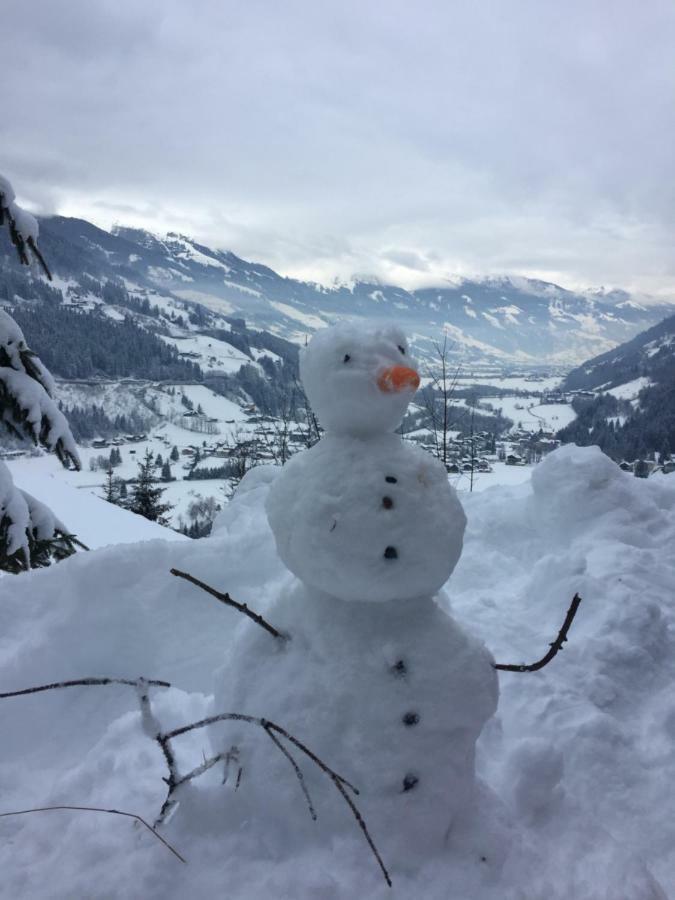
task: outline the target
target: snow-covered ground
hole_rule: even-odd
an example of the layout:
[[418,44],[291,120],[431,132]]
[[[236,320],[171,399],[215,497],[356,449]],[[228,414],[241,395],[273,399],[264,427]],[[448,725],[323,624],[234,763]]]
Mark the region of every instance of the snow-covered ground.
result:
[[621,400],[633,400],[637,398],[640,391],[649,386],[652,382],[648,377],[642,376],[631,381],[607,390],[608,393]]
[[190,540],[177,532],[129,512],[102,499],[100,490],[74,488],[63,476],[64,470],[51,455],[13,463],[11,469],[14,482],[18,487],[35,495],[62,519],[70,531],[83,543],[92,550],[110,545],[160,539],[167,540]]
[[[204,458],[200,465],[211,467],[223,466],[225,459],[208,456],[208,448],[219,442],[233,440],[236,434],[247,436],[256,429],[239,405],[204,386],[195,384],[154,385],[68,383],[59,385],[59,395],[69,405],[93,403],[104,406],[111,416],[140,410],[150,414],[149,402],[159,409],[163,419],[141,440],[126,440],[118,447],[123,462],[115,468],[115,476],[126,480],[133,479],[138,474],[138,465],[148,449],[156,459],[159,453],[164,461],[168,459],[174,446],[178,448],[180,455],[178,462],[170,461],[172,475],[176,480],[165,484],[164,501],[173,505],[167,516],[176,528],[182,520],[189,525],[188,507],[196,498],[214,496],[219,503],[224,501],[223,479],[188,481],[182,479],[191,466],[191,457],[184,455],[182,451],[189,448],[199,448]],[[77,489],[77,493],[98,498],[103,497],[106,475],[103,469],[91,470],[90,461],[109,457],[112,445],[103,448],[81,447],[82,471],[64,470],[56,460],[48,455],[20,458],[11,462],[11,471],[19,484],[41,498],[41,489],[50,485],[42,480],[46,474],[51,478],[51,484],[59,482]],[[214,420],[215,435],[190,430],[190,419],[183,416],[188,410],[180,399],[184,394],[196,409],[201,406],[205,416]],[[56,492],[52,508],[60,513],[65,524],[87,542],[80,521],[87,522],[70,512],[71,502]]]
[[490,404],[495,411],[501,409],[503,415],[513,421],[516,427],[521,426],[524,431],[537,432],[541,427],[545,430],[557,431],[574,420],[576,415],[570,404],[541,404],[537,398],[528,398],[517,396],[502,396],[498,397],[482,397],[480,402]]
[[496,386],[505,390],[516,390],[534,392],[543,392],[552,390],[560,385],[561,377],[557,376],[544,376],[540,377],[523,375],[517,376],[504,375],[498,371],[492,374],[477,373],[473,374],[462,369],[455,380],[457,385],[461,387],[477,386],[482,389],[488,386]]
[[161,339],[173,346],[182,354],[191,354],[190,358],[206,371],[210,369],[227,372],[237,372],[245,363],[253,364],[249,357],[228,343],[209,336],[196,334],[191,336],[171,337],[160,335]]
[[493,471],[489,472],[474,471],[472,484],[470,472],[462,472],[458,474],[449,476],[450,483],[462,494],[469,492],[481,492],[493,487],[522,485],[530,481],[534,468],[530,465],[508,465],[504,462],[496,461],[489,463]]
[[[465,628],[485,641],[500,662],[534,661],[548,649],[575,591],[584,598],[564,649],[541,673],[500,673],[500,706],[479,740],[478,773],[490,790],[478,803],[475,827],[485,847],[481,858],[471,856],[459,833],[450,833],[447,850],[418,868],[403,855],[386,859],[395,885],[387,889],[358,827],[332,838],[325,830],[331,813],[311,824],[299,788],[296,807],[281,811],[270,794],[270,809],[287,817],[287,840],[273,846],[259,842],[254,821],[222,830],[222,815],[236,818],[237,793],[218,776],[184,790],[178,811],[161,832],[187,859],[185,866],[143,828],[114,815],[55,811],[0,819],[0,861],[4,896],[35,900],[80,897],[133,898],[294,898],[400,897],[442,900],[664,900],[675,884],[675,702],[672,695],[675,672],[675,482],[670,477],[642,480],[622,472],[595,448],[565,447],[546,458],[526,484],[462,494],[468,525],[463,555],[448,584],[449,609]],[[209,713],[215,672],[226,666],[240,630],[255,626],[195,588],[168,575],[172,565],[189,571],[265,613],[291,578],[278,559],[263,510],[264,482],[227,506],[212,537],[198,541],[152,541],[81,553],[49,569],[0,580],[0,686],[7,691],[67,678],[105,676],[166,678],[175,687],[151,692],[156,713],[164,728],[191,722]],[[144,734],[133,689],[110,686],[71,689],[0,701],[0,812],[61,804],[120,808],[154,820],[164,797],[166,767],[156,744]],[[212,752],[207,735],[199,730],[180,739],[179,763],[185,770]],[[302,738],[311,746],[313,722],[307,719]],[[326,697],[330,715],[349,715],[349,710],[334,708]],[[297,828],[310,836],[298,848]],[[279,684],[274,690],[293,692],[294,684]],[[384,847],[388,836],[373,834]]]

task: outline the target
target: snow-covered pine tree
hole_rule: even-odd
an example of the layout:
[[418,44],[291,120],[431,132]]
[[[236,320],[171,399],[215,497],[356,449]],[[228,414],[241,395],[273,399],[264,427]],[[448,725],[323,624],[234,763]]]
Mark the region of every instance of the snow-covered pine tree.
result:
[[[51,375],[38,358],[27,346],[21,329],[5,310],[0,310],[0,429],[54,452],[65,467],[80,468],[79,454],[67,421],[53,399],[54,383]],[[79,543],[45,505],[14,485],[9,468],[0,460],[0,569],[15,573],[32,567],[48,565],[73,553]],[[22,263],[29,264],[28,249],[39,262],[50,279],[51,275],[37,247],[38,224],[35,218],[18,206],[10,183],[0,175],[0,226],[7,225],[11,239]]]
[[130,511],[163,525],[168,525],[169,522],[165,515],[172,508],[171,504],[161,503],[162,495],[165,489],[160,486],[154,473],[155,469],[155,460],[150,450],[146,450],[145,456],[142,462],[139,462],[139,473],[136,483],[132,486],[131,495],[126,506]]

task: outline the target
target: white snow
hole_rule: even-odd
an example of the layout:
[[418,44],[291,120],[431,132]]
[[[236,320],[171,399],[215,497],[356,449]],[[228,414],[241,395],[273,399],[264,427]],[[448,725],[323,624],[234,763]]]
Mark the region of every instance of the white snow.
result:
[[[0,855],[6,896],[35,900],[92,896],[154,900],[191,896],[244,898],[389,897],[447,900],[664,898],[645,871],[648,866],[667,891],[675,881],[675,826],[669,789],[675,777],[672,683],[675,672],[673,521],[675,486],[667,478],[640,480],[622,472],[595,448],[566,447],[546,458],[531,484],[462,496],[469,522],[462,558],[448,585],[454,618],[488,645],[500,662],[532,661],[545,653],[576,590],[584,599],[563,652],[540,674],[501,673],[499,710],[478,741],[478,774],[499,797],[480,789],[476,830],[451,832],[449,846],[418,870],[406,866],[404,854],[385,858],[394,878],[394,894],[386,887],[356,825],[325,841],[344,801],[321,792],[317,823],[311,823],[290,764],[283,783],[268,796],[269,813],[285,823],[278,843],[261,844],[254,821],[236,822],[240,793],[219,785],[223,771],[184,791],[178,811],[162,832],[189,861],[185,867],[148,833],[115,816],[55,812],[0,820]],[[276,554],[263,509],[267,483],[262,480],[224,510],[213,538],[179,543],[149,542],[78,554],[48,570],[0,580],[0,681],[5,691],[83,675],[145,676],[172,680],[177,687],[152,694],[155,714],[166,729],[208,715],[213,674],[230,660],[249,625],[237,613],[168,574],[170,566],[186,569],[267,615],[290,581]],[[130,810],[153,820],[165,795],[162,754],[143,732],[134,691],[114,686],[53,692],[0,702],[2,811],[64,803]],[[198,730],[180,739],[180,763],[184,771],[212,752],[207,735]],[[352,706],[336,707],[327,696],[323,716],[353,728]],[[270,689],[270,703],[289,703],[295,686],[281,681]],[[378,844],[396,839],[399,826],[394,818],[372,835]],[[298,734],[310,747],[318,722],[311,716]],[[442,699],[452,687],[440,682],[428,688]],[[470,855],[478,835],[485,860]]]
[[228,343],[209,336],[196,334],[184,337],[170,337],[163,335],[158,335],[164,342],[174,347],[182,354],[190,354],[192,360],[206,370],[212,369],[232,373],[237,371],[246,363],[255,364],[248,356]]
[[495,411],[501,409],[503,415],[514,422],[514,427],[521,426],[523,430],[534,433],[542,429],[556,432],[574,420],[576,415],[570,404],[541,404],[538,399],[518,396],[501,396],[499,397],[482,397],[480,402],[490,404]]
[[0,175],[0,193],[3,199],[3,204],[8,210],[13,219],[17,230],[24,240],[33,239],[33,241],[37,241],[39,230],[38,223],[34,216],[19,206],[16,202],[15,193],[10,182],[4,177]]
[[303,324],[307,329],[311,331],[324,328],[327,324],[324,320],[312,314],[302,312],[287,304],[275,301],[269,301],[271,306],[288,317]]
[[[319,444],[279,468],[254,469],[218,517],[211,538],[189,542],[65,483],[78,475],[46,470],[44,458],[17,463],[18,476],[93,547],[43,571],[0,578],[0,683],[3,692],[85,676],[167,679],[171,688],[83,687],[0,700],[0,813],[64,804],[122,810],[154,820],[166,795],[167,759],[152,735],[227,711],[240,717],[177,735],[169,762],[180,775],[198,766],[204,777],[179,787],[176,808],[160,831],[188,861],[185,866],[148,832],[119,817],[72,810],[0,817],[0,864],[6,897],[172,900],[182,898],[382,898],[441,900],[663,900],[675,879],[675,820],[669,788],[675,778],[675,556],[675,478],[635,479],[595,448],[565,446],[536,467],[511,467],[522,484],[464,491],[460,503],[439,463],[393,435],[419,380],[403,335],[397,329],[343,325],[319,332],[301,355],[301,374],[312,405],[328,431]],[[491,662],[533,662],[547,651],[576,592],[584,598],[563,653],[537,673],[495,672]],[[281,638],[169,572],[172,567],[194,574],[265,616]],[[394,881],[390,891],[348,804],[357,805]],[[180,426],[163,424],[143,445],[170,447]],[[548,422],[560,407],[534,407]],[[270,732],[270,720],[289,732]],[[324,763],[340,774],[327,778]]]
[[610,394],[618,399],[627,400],[632,400],[637,398],[640,391],[645,388],[651,385],[651,380],[645,376],[640,377],[616,387],[608,389],[606,393]]
[[[131,543],[156,539],[185,541],[189,539],[178,533],[109,503],[102,498],[102,489],[98,486],[76,488],[66,481],[57,461],[51,457],[12,464],[12,472],[16,486],[25,491],[29,490],[62,520],[68,532],[76,535],[79,540],[91,549],[117,544]],[[87,472],[78,474],[86,477]],[[92,476],[88,473],[90,482]]]

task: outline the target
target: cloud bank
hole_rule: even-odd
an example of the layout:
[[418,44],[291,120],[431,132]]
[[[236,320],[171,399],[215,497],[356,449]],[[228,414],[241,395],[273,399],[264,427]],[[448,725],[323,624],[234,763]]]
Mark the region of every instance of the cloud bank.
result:
[[537,275],[571,285],[604,284],[675,295],[673,147],[675,143],[675,7],[667,0],[550,3],[533,0],[470,2],[378,0],[199,2],[106,0],[12,2],[3,7],[3,94],[0,124],[0,168],[36,210],[83,216],[107,227],[116,221],[157,230],[179,230],[291,274],[323,281],[364,271],[412,287],[463,274],[514,273]]

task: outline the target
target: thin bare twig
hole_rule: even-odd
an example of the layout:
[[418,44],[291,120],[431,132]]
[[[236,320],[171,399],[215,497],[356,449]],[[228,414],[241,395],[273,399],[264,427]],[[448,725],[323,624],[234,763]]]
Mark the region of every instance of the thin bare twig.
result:
[[269,623],[259,614],[249,609],[247,605],[233,600],[228,593],[222,593],[188,573],[172,568],[170,571],[172,575],[182,578],[199,587],[226,605],[233,607],[247,616],[271,634],[276,638],[284,641],[288,639],[288,636],[279,631]]
[[302,772],[296,761],[292,755],[276,736],[270,728],[265,727],[265,731],[269,737],[282,753],[289,761],[295,773],[306,801],[311,818],[315,821],[317,820],[317,815],[308,789]]
[[183,863],[186,864],[187,860],[142,817],[140,815],[115,809],[110,809],[86,806],[62,805],[58,805],[0,813],[0,818],[9,817],[41,812],[61,810],[83,811],[104,813],[118,815],[131,818],[139,822],[143,825]]
[[[171,687],[170,683],[158,680],[109,678],[86,678],[69,681],[58,682],[0,694],[1,699],[31,694],[49,690],[79,686],[97,686],[113,684],[135,687],[139,700],[144,731],[159,744],[170,776],[163,779],[167,785],[168,792],[153,828],[138,815],[118,810],[93,807],[65,806],[46,807],[2,813],[0,817],[5,817],[43,811],[62,809],[112,813],[137,819],[150,830],[184,863],[183,857],[154,830],[164,822],[177,803],[175,793],[182,785],[204,773],[218,762],[226,758],[227,753],[221,753],[203,762],[184,776],[179,773],[171,742],[174,738],[217,722],[229,720],[244,722],[262,728],[275,745],[289,761],[298,779],[313,820],[318,819],[302,772],[293,756],[275,735],[280,735],[295,746],[328,776],[348,806],[376,859],[388,886],[393,885],[390,876],[368,830],[364,819],[347,790],[358,796],[359,790],[346,779],[333,770],[301,741],[281,726],[269,720],[238,713],[222,713],[174,729],[164,734],[152,711],[147,686]],[[235,790],[239,787],[242,769],[239,769]],[[197,580],[187,577],[202,586]]]
[[[0,699],[8,698],[37,693],[49,690],[79,686],[99,686],[113,684],[119,684],[137,687],[139,681],[119,678],[85,678],[75,680],[52,683],[11,692],[0,693]],[[167,687],[171,687],[169,682],[158,680],[147,680],[145,683],[152,686]]]
[[545,666],[556,656],[559,651],[563,649],[563,645],[567,639],[567,634],[577,612],[579,606],[582,601],[581,597],[576,593],[573,598],[570,606],[568,610],[563,624],[554,642],[550,644],[550,648],[543,658],[536,662],[529,665],[515,664],[494,664],[494,668],[501,671],[524,672],[531,672],[540,670]]
[[[388,886],[393,884],[361,813],[347,791],[348,787],[356,796],[360,792],[348,781],[333,770],[301,741],[292,735],[284,728],[269,720],[238,713],[221,713],[174,729],[169,732],[157,735],[155,739],[160,746],[167,762],[169,770],[169,778],[164,779],[168,786],[168,792],[158,818],[155,822],[155,827],[161,825],[178,802],[174,795],[178,787],[205,770],[204,763],[186,776],[179,776],[175,766],[175,759],[169,742],[176,737],[221,721],[238,721],[257,726],[262,728],[291,763],[298,778],[313,819],[317,817],[300,768],[289,752],[276,737],[273,732],[282,736],[292,743],[329,777],[348,806],[375,857]],[[216,758],[208,761],[208,767],[220,759],[224,759],[227,754],[219,754]],[[141,699],[149,702],[146,697]]]

